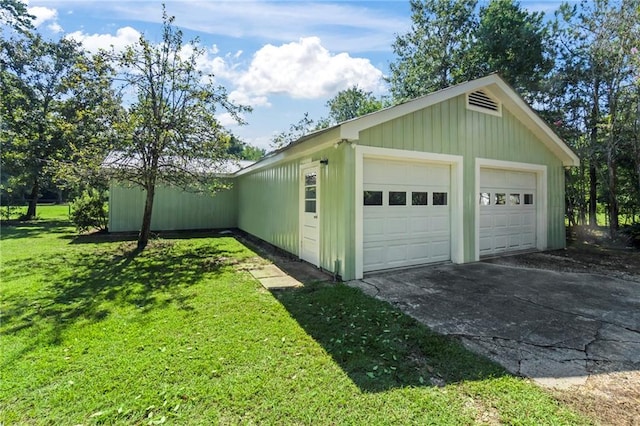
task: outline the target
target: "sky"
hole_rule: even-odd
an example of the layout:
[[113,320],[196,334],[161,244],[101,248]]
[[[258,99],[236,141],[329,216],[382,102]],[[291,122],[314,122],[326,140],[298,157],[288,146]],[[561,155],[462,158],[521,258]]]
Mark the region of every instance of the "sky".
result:
[[[220,113],[219,121],[246,143],[269,150],[271,138],[297,122],[308,112],[311,119],[318,120],[329,115],[325,103],[339,92],[355,85],[378,96],[388,94],[384,78],[394,57],[392,45],[396,35],[408,33],[411,25],[409,0],[381,1],[271,1],[165,0],[167,13],[175,17],[174,24],[183,31],[185,42],[197,37],[205,53],[200,62],[202,71],[215,74],[216,82],[225,87],[232,101],[253,107],[253,112],[244,115],[247,125],[239,126],[226,114]],[[142,33],[150,41],[160,42],[162,16],[161,1],[143,0],[28,0],[28,9],[39,32],[49,38],[70,37],[80,42],[90,51],[113,47],[117,50],[136,42]],[[553,12],[559,5],[558,1],[521,1],[522,6],[531,11]]]

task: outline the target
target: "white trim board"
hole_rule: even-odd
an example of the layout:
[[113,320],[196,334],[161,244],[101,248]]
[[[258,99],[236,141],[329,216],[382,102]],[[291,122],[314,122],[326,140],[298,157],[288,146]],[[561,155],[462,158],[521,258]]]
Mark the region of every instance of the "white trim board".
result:
[[479,261],[479,244],[480,202],[479,198],[480,190],[480,169],[485,168],[527,172],[536,174],[536,248],[539,250],[545,250],[547,246],[548,216],[547,187],[547,166],[543,165],[526,163],[505,161],[480,158],[476,158],[475,163],[475,193],[474,197],[475,203],[475,245],[474,252],[475,261]]
[[398,160],[412,162],[449,164],[451,168],[451,262],[456,263],[463,263],[464,255],[463,216],[462,212],[463,200],[463,160],[462,156],[381,148],[356,145],[355,150],[355,224],[355,279],[363,279],[363,264],[364,260],[363,253],[364,232],[363,227],[363,205],[362,200],[363,186],[364,158],[372,158]]

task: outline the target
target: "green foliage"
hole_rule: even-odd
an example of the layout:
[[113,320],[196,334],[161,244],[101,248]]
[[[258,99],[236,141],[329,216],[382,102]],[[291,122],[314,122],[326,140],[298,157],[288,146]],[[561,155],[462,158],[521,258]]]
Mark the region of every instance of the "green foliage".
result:
[[640,222],[638,222],[633,224],[621,227],[621,234],[625,236],[633,246],[640,249]]
[[106,205],[107,201],[106,194],[93,188],[88,190],[83,191],[82,194],[71,203],[71,213],[70,217],[71,221],[75,226],[77,231],[81,233],[96,229],[101,230],[106,230],[108,223],[108,215]]
[[367,92],[356,86],[351,87],[351,88],[341,91],[333,98],[328,101],[326,105],[329,109],[329,118],[335,123],[339,123],[377,111],[383,108],[383,102],[377,99],[371,92]]
[[10,177],[6,181],[14,193],[28,192],[29,208],[26,216],[35,217],[37,202],[41,189],[55,185],[57,167],[51,165],[59,161],[70,162],[74,146],[94,145],[102,137],[106,137],[111,123],[102,116],[103,105],[112,100],[108,66],[87,56],[76,42],[63,38],[56,42],[46,41],[36,34],[29,36],[18,36],[0,40],[0,129],[2,174]]
[[0,22],[2,22],[3,35],[4,37],[4,25],[8,26],[19,33],[26,34],[33,29],[32,21],[35,17],[29,14],[27,8],[27,3],[20,0],[0,0]]
[[231,135],[227,149],[227,153],[231,158],[235,158],[241,160],[245,160],[256,161],[262,158],[266,153],[264,149],[253,146],[246,143],[237,138],[235,135]]
[[412,28],[407,34],[397,36],[392,46],[397,58],[395,62],[390,64],[390,75],[388,79],[395,102],[409,100],[469,79],[469,70],[471,59],[472,33],[477,24],[477,18],[474,12],[478,0],[411,0]]
[[566,141],[579,153],[582,163],[574,181],[578,186],[575,207],[579,218],[589,217],[590,226],[598,225],[596,208],[599,202],[605,202],[612,237],[616,234],[619,225],[618,218],[621,213],[634,217],[640,205],[640,114],[640,91],[636,85],[638,68],[634,61],[640,43],[640,9],[636,0],[613,1],[600,0],[592,2],[583,1],[578,5],[563,4],[556,14],[555,28],[558,50],[557,67],[551,80],[550,101],[558,110]]
[[541,88],[542,81],[549,73],[554,65],[552,48],[549,30],[549,24],[544,23],[544,12],[526,12],[516,0],[493,0],[479,10],[479,24],[475,32],[475,40],[473,48],[474,64],[474,75],[479,76],[486,75],[493,72],[497,72],[521,94],[525,95],[538,93]]
[[527,13],[516,0],[492,0],[476,12],[477,0],[411,0],[413,26],[407,34],[397,36],[393,46],[397,59],[390,66],[391,73],[388,79],[395,102],[402,102],[462,82],[497,72],[523,94],[536,93],[540,88],[540,82],[549,72],[553,65],[553,54],[548,26],[542,13]]
[[265,149],[257,147],[252,145],[246,144],[243,149],[239,157],[244,160],[254,161],[258,161],[264,157],[266,153]]
[[[256,261],[256,254],[232,238],[198,234],[191,238],[153,240],[144,252],[137,251],[135,241],[114,241],[107,236],[74,236],[61,211],[50,221],[2,227],[0,245],[3,255],[0,271],[2,278],[0,376],[0,424],[283,424],[474,424],[490,410],[496,422],[511,424],[589,424],[531,382],[505,374],[501,368],[465,350],[457,341],[437,335],[389,305],[343,285],[311,284],[300,290],[275,294],[263,290],[245,269]],[[430,377],[441,377],[447,384],[441,389],[430,382]]]
[[138,243],[141,249],[145,247],[149,238],[156,183],[161,182],[168,185],[192,189],[207,190],[221,186],[213,172],[224,166],[231,135],[221,126],[216,117],[220,109],[224,110],[239,122],[243,123],[241,114],[251,108],[234,105],[228,98],[225,88],[216,86],[212,75],[206,75],[198,68],[198,62],[205,52],[196,39],[184,45],[182,32],[174,26],[174,17],[168,16],[163,6],[162,40],[158,45],[141,36],[136,44],[128,46],[123,53],[112,53],[111,60],[118,69],[117,81],[121,83],[120,89],[132,94],[134,100],[115,120],[116,136],[101,148],[110,153],[105,161],[103,156],[86,155],[86,150],[78,155],[91,158],[93,164],[101,164],[108,177],[140,187],[145,191],[146,197]]
[[314,120],[310,118],[308,112],[305,112],[303,117],[298,122],[291,125],[288,131],[283,131],[271,138],[271,147],[274,149],[281,149],[296,141],[314,130]]

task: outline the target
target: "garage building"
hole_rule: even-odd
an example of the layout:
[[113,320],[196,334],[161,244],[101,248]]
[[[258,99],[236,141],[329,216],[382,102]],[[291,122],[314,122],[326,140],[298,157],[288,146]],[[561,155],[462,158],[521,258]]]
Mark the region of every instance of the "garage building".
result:
[[[578,158],[541,118],[497,74],[483,78],[465,83],[310,134],[254,164],[226,177],[234,183],[228,194],[213,196],[210,210],[223,209],[220,224],[215,218],[206,220],[207,228],[237,227],[347,280],[361,278],[365,273],[447,261],[458,263],[478,261],[481,256],[493,256],[525,250],[561,249],[565,244],[564,209],[564,168],[579,165]],[[128,203],[112,203],[112,222],[122,224],[118,214]],[[111,199],[117,200],[122,188],[112,185]],[[155,207],[154,216],[162,217],[166,212]]]

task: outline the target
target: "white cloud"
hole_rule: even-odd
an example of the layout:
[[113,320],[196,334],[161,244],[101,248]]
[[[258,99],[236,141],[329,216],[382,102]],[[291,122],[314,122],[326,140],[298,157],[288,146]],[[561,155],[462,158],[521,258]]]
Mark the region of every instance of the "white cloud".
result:
[[63,31],[63,30],[62,26],[58,23],[56,22],[52,22],[54,23],[49,24],[47,28],[54,33],[59,33]]
[[[271,2],[257,1],[216,1],[194,0],[187,2],[176,0],[167,3],[168,13],[176,16],[176,21],[181,27],[205,33],[227,37],[284,43],[306,35],[319,35],[327,48],[333,51],[366,52],[377,51],[390,51],[395,35],[409,30],[411,22],[408,18],[408,2],[400,3],[390,11],[389,7],[380,7],[374,2],[356,2],[322,1],[311,2],[289,1],[275,1]],[[104,10],[130,20],[159,23],[161,19],[157,3],[140,1],[98,1],[92,3],[90,8]]]
[[[224,127],[229,127],[236,126],[239,124],[238,123],[231,113],[226,112],[218,115],[216,117],[219,123]],[[243,117],[241,116],[241,118],[245,118]]]
[[100,49],[109,49],[112,47],[117,51],[123,51],[126,46],[136,43],[141,35],[137,30],[128,26],[117,30],[115,35],[107,34],[94,34],[90,35],[81,31],[77,31],[69,34],[66,36],[79,42],[88,50],[92,52],[96,52]]
[[32,22],[35,27],[37,27],[48,21],[55,20],[57,17],[57,11],[58,10],[40,6],[33,7],[27,7],[27,12],[35,17]]
[[309,99],[327,98],[340,91],[356,85],[367,91],[375,91],[381,88],[383,73],[372,65],[368,59],[351,57],[348,53],[331,54],[321,43],[319,37],[308,37],[280,46],[266,45],[256,52],[247,71],[237,76],[234,81],[237,87],[234,96],[237,100],[243,97],[248,99],[265,97],[271,94],[285,94],[294,98]]
[[229,95],[229,100],[236,104],[257,107],[263,106],[264,107],[271,107],[271,103],[269,101],[267,96],[252,96],[248,94],[237,90],[233,90]]

